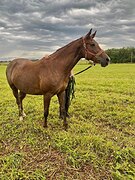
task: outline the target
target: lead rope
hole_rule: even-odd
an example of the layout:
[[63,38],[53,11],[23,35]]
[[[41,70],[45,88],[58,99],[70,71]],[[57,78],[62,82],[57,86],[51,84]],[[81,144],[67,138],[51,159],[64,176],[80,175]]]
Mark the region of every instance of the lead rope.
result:
[[76,86],[75,77],[73,77],[91,68],[93,65],[91,65],[86,68],[70,76],[68,85],[66,89],[66,99],[67,97],[66,102],[66,104],[67,110],[70,105],[72,100],[73,99],[75,98],[75,84]]
[[75,76],[87,70],[93,66],[91,65],[86,68],[74,74],[73,76]]

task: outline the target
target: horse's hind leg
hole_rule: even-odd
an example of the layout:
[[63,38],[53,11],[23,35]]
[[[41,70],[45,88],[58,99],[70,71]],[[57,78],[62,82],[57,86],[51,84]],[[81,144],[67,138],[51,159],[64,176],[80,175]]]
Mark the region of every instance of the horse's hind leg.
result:
[[44,120],[43,127],[47,128],[47,118],[49,113],[49,109],[50,101],[52,96],[47,94],[43,96],[44,102]]
[[18,106],[19,114],[19,119],[22,120],[23,120],[22,114],[21,111],[20,100],[18,92],[18,90],[14,85],[10,85],[12,89],[14,97],[16,98],[16,102]]
[[11,85],[11,86],[13,93],[14,97],[15,95],[17,106],[18,104],[19,115],[19,119],[22,120],[23,120],[23,116],[24,118],[23,114],[23,110],[22,101],[26,95],[27,94],[25,94],[21,92],[20,93],[19,95],[18,90],[14,85]]
[[24,113],[23,106],[22,102],[26,95],[26,94],[21,91],[20,90],[19,96],[20,102],[21,116],[24,117],[27,115]]

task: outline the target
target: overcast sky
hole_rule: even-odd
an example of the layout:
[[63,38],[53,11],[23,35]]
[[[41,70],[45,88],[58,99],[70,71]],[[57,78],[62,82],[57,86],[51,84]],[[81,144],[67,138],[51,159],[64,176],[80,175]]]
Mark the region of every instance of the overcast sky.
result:
[[117,48],[131,46],[135,46],[135,0],[0,0],[0,58],[24,57],[31,58],[40,58],[47,54],[51,53],[70,42],[85,35],[90,29],[97,30],[96,41],[100,44],[103,49],[113,48]]

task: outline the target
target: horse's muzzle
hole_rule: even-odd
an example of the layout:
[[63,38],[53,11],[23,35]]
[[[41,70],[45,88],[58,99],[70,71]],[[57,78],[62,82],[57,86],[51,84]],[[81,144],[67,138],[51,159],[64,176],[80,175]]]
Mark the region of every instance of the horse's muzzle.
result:
[[108,56],[105,60],[101,60],[101,62],[100,62],[102,67],[106,67],[109,63],[110,62],[110,58]]

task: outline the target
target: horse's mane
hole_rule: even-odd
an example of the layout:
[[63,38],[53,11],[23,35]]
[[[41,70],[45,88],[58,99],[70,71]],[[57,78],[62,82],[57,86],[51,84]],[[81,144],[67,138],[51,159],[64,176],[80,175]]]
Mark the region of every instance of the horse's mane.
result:
[[79,39],[77,39],[73,41],[62,47],[58,49],[53,53],[48,56],[50,56],[54,54],[54,53],[58,53],[60,51],[64,50],[66,48],[70,47],[72,44],[81,39],[80,37]]

